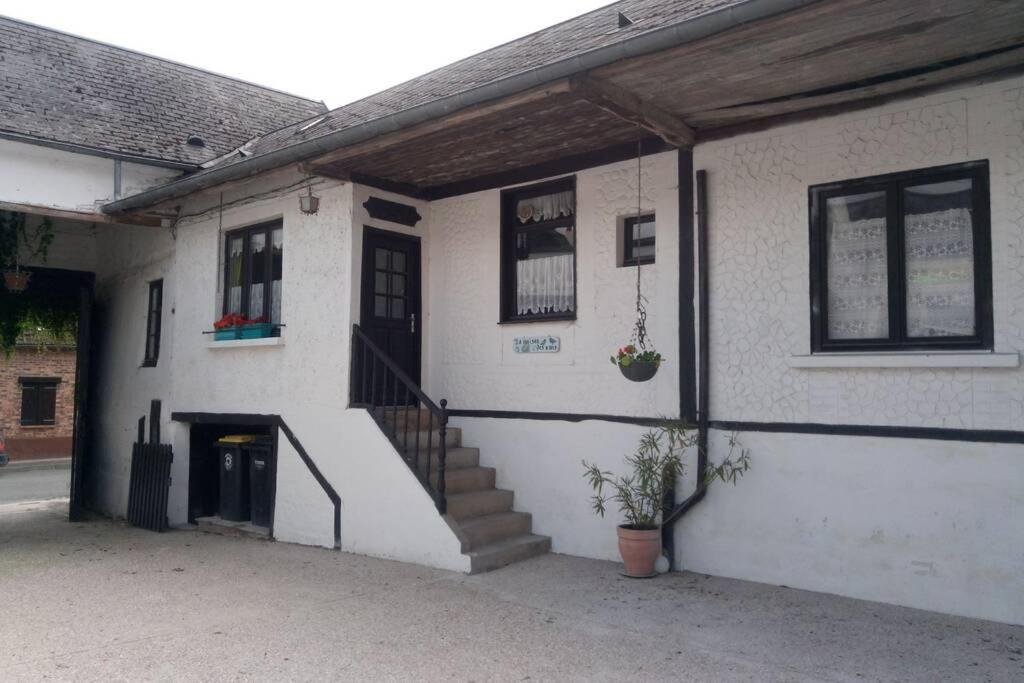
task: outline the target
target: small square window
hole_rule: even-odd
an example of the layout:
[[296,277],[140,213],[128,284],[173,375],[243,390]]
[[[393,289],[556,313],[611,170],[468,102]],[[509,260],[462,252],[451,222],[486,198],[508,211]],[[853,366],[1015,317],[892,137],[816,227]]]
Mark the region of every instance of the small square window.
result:
[[656,225],[654,213],[640,216],[631,216],[624,218],[622,226],[622,255],[621,266],[634,266],[655,263],[655,247]]

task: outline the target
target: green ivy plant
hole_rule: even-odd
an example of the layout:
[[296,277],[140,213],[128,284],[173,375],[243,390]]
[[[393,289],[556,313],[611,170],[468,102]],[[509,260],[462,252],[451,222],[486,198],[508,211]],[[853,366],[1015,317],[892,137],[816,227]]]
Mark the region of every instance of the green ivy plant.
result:
[[[689,448],[699,448],[698,434],[686,425],[678,422],[669,422],[643,435],[635,452],[625,458],[632,473],[618,476],[584,460],[585,477],[594,492],[591,499],[593,510],[603,518],[609,503],[616,503],[624,517],[626,529],[659,529],[666,492],[673,488],[684,471],[683,455]],[[739,443],[737,435],[733,434],[729,439],[730,451],[718,465],[708,463],[705,478],[705,486],[717,479],[735,484],[750,467],[749,452]]]
[[7,269],[16,269],[20,262],[36,260],[46,263],[49,249],[55,237],[52,221],[45,216],[34,229],[29,229],[26,214],[20,212],[0,210],[0,267]]

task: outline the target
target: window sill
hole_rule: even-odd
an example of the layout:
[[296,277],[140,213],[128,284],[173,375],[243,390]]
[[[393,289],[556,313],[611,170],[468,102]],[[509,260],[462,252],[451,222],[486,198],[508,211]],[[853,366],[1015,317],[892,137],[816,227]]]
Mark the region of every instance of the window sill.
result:
[[282,336],[251,339],[245,339],[214,341],[208,341],[205,345],[210,349],[223,349],[244,348],[267,347],[284,346],[284,336]]
[[802,369],[853,368],[1017,368],[1020,364],[1019,354],[1015,352],[1008,353],[952,351],[954,352],[852,353],[822,353],[810,355],[791,355],[788,360],[789,367]]

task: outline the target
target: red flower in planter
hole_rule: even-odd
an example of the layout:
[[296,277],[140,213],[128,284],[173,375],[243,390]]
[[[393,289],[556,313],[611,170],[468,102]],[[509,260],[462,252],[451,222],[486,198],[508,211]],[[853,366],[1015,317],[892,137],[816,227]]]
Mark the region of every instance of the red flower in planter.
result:
[[246,317],[238,313],[229,313],[213,324],[214,328],[219,330],[243,325],[250,322]]

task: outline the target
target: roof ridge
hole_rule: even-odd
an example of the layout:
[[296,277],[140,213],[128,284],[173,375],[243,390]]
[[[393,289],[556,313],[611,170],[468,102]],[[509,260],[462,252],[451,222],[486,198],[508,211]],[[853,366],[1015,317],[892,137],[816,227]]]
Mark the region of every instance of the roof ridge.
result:
[[7,21],[51,33],[94,44],[170,64],[212,76],[236,82],[312,103],[318,103],[327,111],[327,107],[324,101],[300,95],[237,77],[145,52],[62,30],[46,26],[0,13],[0,20]]

